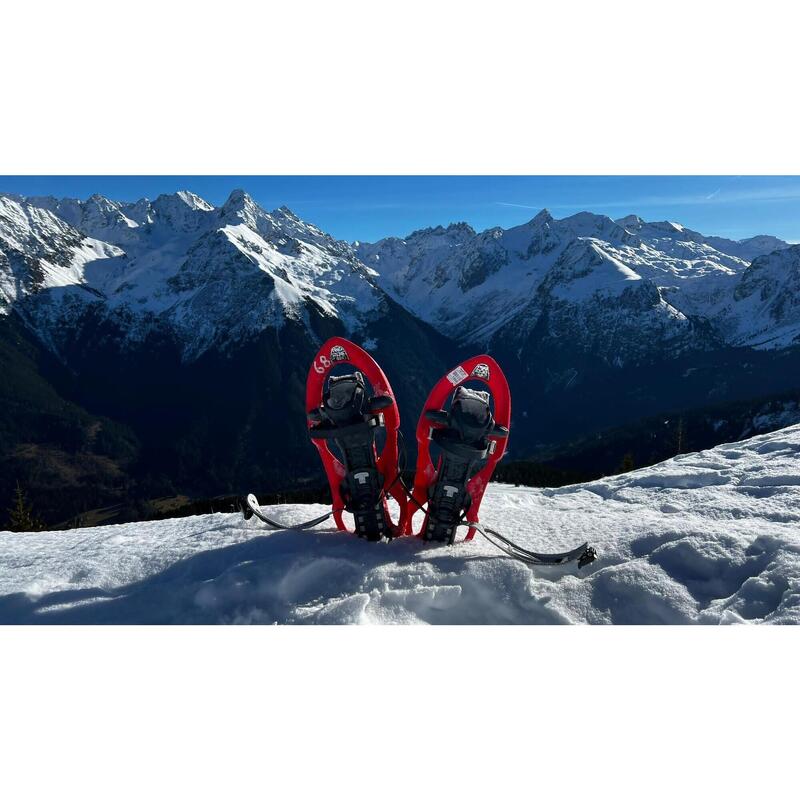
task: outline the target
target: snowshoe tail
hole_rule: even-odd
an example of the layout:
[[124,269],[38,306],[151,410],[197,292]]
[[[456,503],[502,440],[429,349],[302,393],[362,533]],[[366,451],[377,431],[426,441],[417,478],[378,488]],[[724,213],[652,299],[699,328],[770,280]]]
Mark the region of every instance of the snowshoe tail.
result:
[[[407,512],[407,496],[398,476],[398,445],[399,411],[389,381],[375,360],[359,346],[343,338],[335,337],[325,343],[315,357],[308,374],[306,400],[309,435],[321,457],[333,499],[333,515],[339,530],[347,530],[342,515],[345,509],[353,514],[356,534],[371,541],[402,534]],[[387,505],[387,494],[391,494],[400,505],[400,521],[396,524],[392,522]],[[380,454],[376,449],[376,431],[385,428],[386,441]],[[333,368],[340,365],[351,365],[356,371],[342,375],[331,375]]]
[[[466,360],[446,375],[435,385],[426,402],[417,427],[418,458],[412,500],[415,507],[421,508],[427,503],[424,520],[419,534],[424,540],[453,544],[458,526],[466,516],[467,522],[477,522],[482,497],[497,463],[504,454],[509,433],[511,400],[507,381],[500,367],[490,356],[481,355]],[[475,390],[464,386],[467,381],[478,381],[486,384],[490,391]],[[431,454],[431,442],[439,447],[440,453],[435,468]],[[406,533],[413,533],[411,522],[412,511],[408,518]],[[475,530],[469,527],[467,539],[473,538]],[[452,394],[450,408],[445,407]]]
[[496,530],[477,523],[469,523],[470,528],[476,530],[488,541],[511,557],[524,563],[536,566],[558,566],[576,562],[579,569],[593,563],[597,558],[597,551],[586,542],[569,551],[554,553],[540,553],[525,549]]
[[263,513],[259,503],[255,495],[251,493],[239,501],[240,509],[245,520],[249,520],[254,516],[269,527],[275,530],[286,530],[290,529],[303,530],[311,528],[329,519],[333,512],[331,511],[319,516],[303,522],[294,524],[287,524],[274,519]]

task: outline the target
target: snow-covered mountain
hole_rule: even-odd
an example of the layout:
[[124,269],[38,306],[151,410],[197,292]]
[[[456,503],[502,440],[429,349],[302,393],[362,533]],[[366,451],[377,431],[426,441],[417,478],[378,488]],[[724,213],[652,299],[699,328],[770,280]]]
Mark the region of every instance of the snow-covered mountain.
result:
[[800,319],[795,300],[797,248],[768,235],[737,241],[697,233],[674,222],[646,222],[634,215],[615,220],[586,211],[558,221],[545,209],[524,225],[476,232],[465,223],[416,231],[404,239],[391,238],[372,244],[339,242],[283,207],[268,213],[239,189],[218,209],[188,191],[125,204],[95,195],[86,200],[0,196],[0,314],[15,306],[41,338],[57,351],[60,338],[76,328],[88,309],[111,324],[119,341],[140,342],[154,331],[176,337],[185,360],[192,361],[211,348],[223,351],[292,319],[313,331],[315,318],[338,319],[347,333],[364,330],[366,323],[386,313],[387,296],[455,342],[521,354],[565,346],[598,356],[612,366],[727,346],[783,348],[798,343]]
[[[510,559],[479,538],[450,547],[431,547],[412,537],[374,545],[331,529],[270,531],[233,513],[46,533],[0,533],[0,623],[472,623],[515,624],[580,623],[661,624],[800,623],[800,425],[750,439],[678,457],[652,467],[590,483],[556,489],[530,489],[490,484],[480,513],[483,520],[528,548],[561,550],[587,539],[598,549],[598,560],[580,572],[574,567],[529,567]],[[269,514],[291,524],[323,512],[323,506],[289,505],[269,507]]]
[[372,272],[359,261],[351,245],[336,240],[283,208],[267,213],[242,191],[234,191],[224,205],[216,209],[192,193],[184,192],[135,203],[118,203],[96,195],[86,201],[0,196],[0,312],[16,307],[42,338],[58,350],[62,337],[74,331],[90,305],[94,320],[101,315],[119,330],[121,339],[138,343],[154,328],[176,333],[185,358],[192,361],[211,347],[222,350],[258,335],[266,328],[278,328],[291,319],[312,327],[311,315],[338,320],[349,334],[380,314],[386,299]]
[[[705,349],[719,345],[786,346],[795,342],[789,330],[780,338],[747,339],[762,324],[750,319],[750,309],[734,302],[740,294],[751,259],[790,247],[772,236],[759,236],[739,242],[718,237],[707,237],[673,222],[646,222],[634,215],[615,220],[586,211],[557,221],[545,209],[527,223],[507,230],[496,228],[477,233],[465,223],[417,231],[404,239],[390,238],[372,244],[358,243],[357,254],[379,273],[379,282],[396,300],[436,327],[458,340],[490,347],[499,340],[519,348],[532,339],[551,344],[569,341],[573,347],[596,353],[613,365],[639,360],[659,351],[677,353],[687,349]],[[774,286],[775,295],[782,295],[784,287]],[[726,308],[727,318],[716,319]]]

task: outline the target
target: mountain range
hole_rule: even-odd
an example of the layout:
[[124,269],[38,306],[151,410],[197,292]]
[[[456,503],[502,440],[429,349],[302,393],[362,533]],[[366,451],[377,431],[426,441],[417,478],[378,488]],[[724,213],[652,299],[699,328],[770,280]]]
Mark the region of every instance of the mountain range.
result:
[[545,210],[523,225],[477,232],[463,222],[372,243],[339,241],[284,207],[268,212],[238,189],[218,208],[189,191],[123,203],[95,195],[86,200],[0,195],[0,366],[3,370],[0,494],[19,480],[41,499],[60,486],[60,506],[46,512],[51,521],[131,497],[196,496],[314,483],[315,465],[303,426],[303,387],[307,367],[319,343],[332,334],[347,335],[374,352],[394,382],[408,434],[431,383],[465,354],[486,349],[502,361],[514,391],[514,457],[651,415],[796,391],[800,353],[800,247],[766,235],[738,241],[698,233],[673,222],[647,222],[633,215],[616,220],[586,212],[558,220]]

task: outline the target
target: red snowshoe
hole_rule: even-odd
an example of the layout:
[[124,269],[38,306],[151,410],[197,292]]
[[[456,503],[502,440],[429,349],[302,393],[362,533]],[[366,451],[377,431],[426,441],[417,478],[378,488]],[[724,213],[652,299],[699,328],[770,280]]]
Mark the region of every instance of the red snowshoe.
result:
[[[479,355],[466,360],[439,380],[429,395],[418,422],[417,433],[418,456],[412,501],[416,508],[427,507],[419,535],[425,540],[453,544],[457,527],[464,522],[477,523],[482,497],[496,465],[504,454],[509,433],[511,402],[509,388],[504,374],[494,359],[487,355]],[[476,381],[485,384],[490,391],[471,389],[463,384]],[[438,446],[439,454],[435,468],[431,452],[431,444]],[[413,508],[408,517],[406,532],[412,533]],[[469,528],[466,539],[473,538],[475,529]]]
[[[359,346],[343,338],[335,337],[328,340],[318,352],[308,373],[306,403],[309,434],[321,457],[332,495],[334,519],[339,530],[347,530],[342,516],[345,509],[353,514],[356,534],[370,540],[401,535],[405,528],[408,500],[398,472],[398,444],[399,412],[392,389],[386,376],[374,359]],[[392,522],[387,503],[387,494],[392,494],[401,509],[398,523]],[[332,375],[332,369],[342,365],[350,365],[356,370],[348,374]],[[381,429],[385,430],[385,443],[379,453],[376,447],[376,434]]]

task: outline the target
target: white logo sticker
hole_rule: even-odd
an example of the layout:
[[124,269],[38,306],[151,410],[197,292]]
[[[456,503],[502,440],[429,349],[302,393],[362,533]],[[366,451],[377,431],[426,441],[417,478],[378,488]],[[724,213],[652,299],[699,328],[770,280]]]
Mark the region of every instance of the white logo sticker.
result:
[[330,353],[330,357],[331,361],[341,361],[348,360],[348,355],[345,349],[341,345],[337,345],[332,347]]
[[487,364],[482,363],[478,363],[472,371],[472,375],[478,378],[480,378],[488,381],[490,378],[490,372]]
[[454,385],[458,384],[468,377],[468,374],[460,365],[445,376]]

